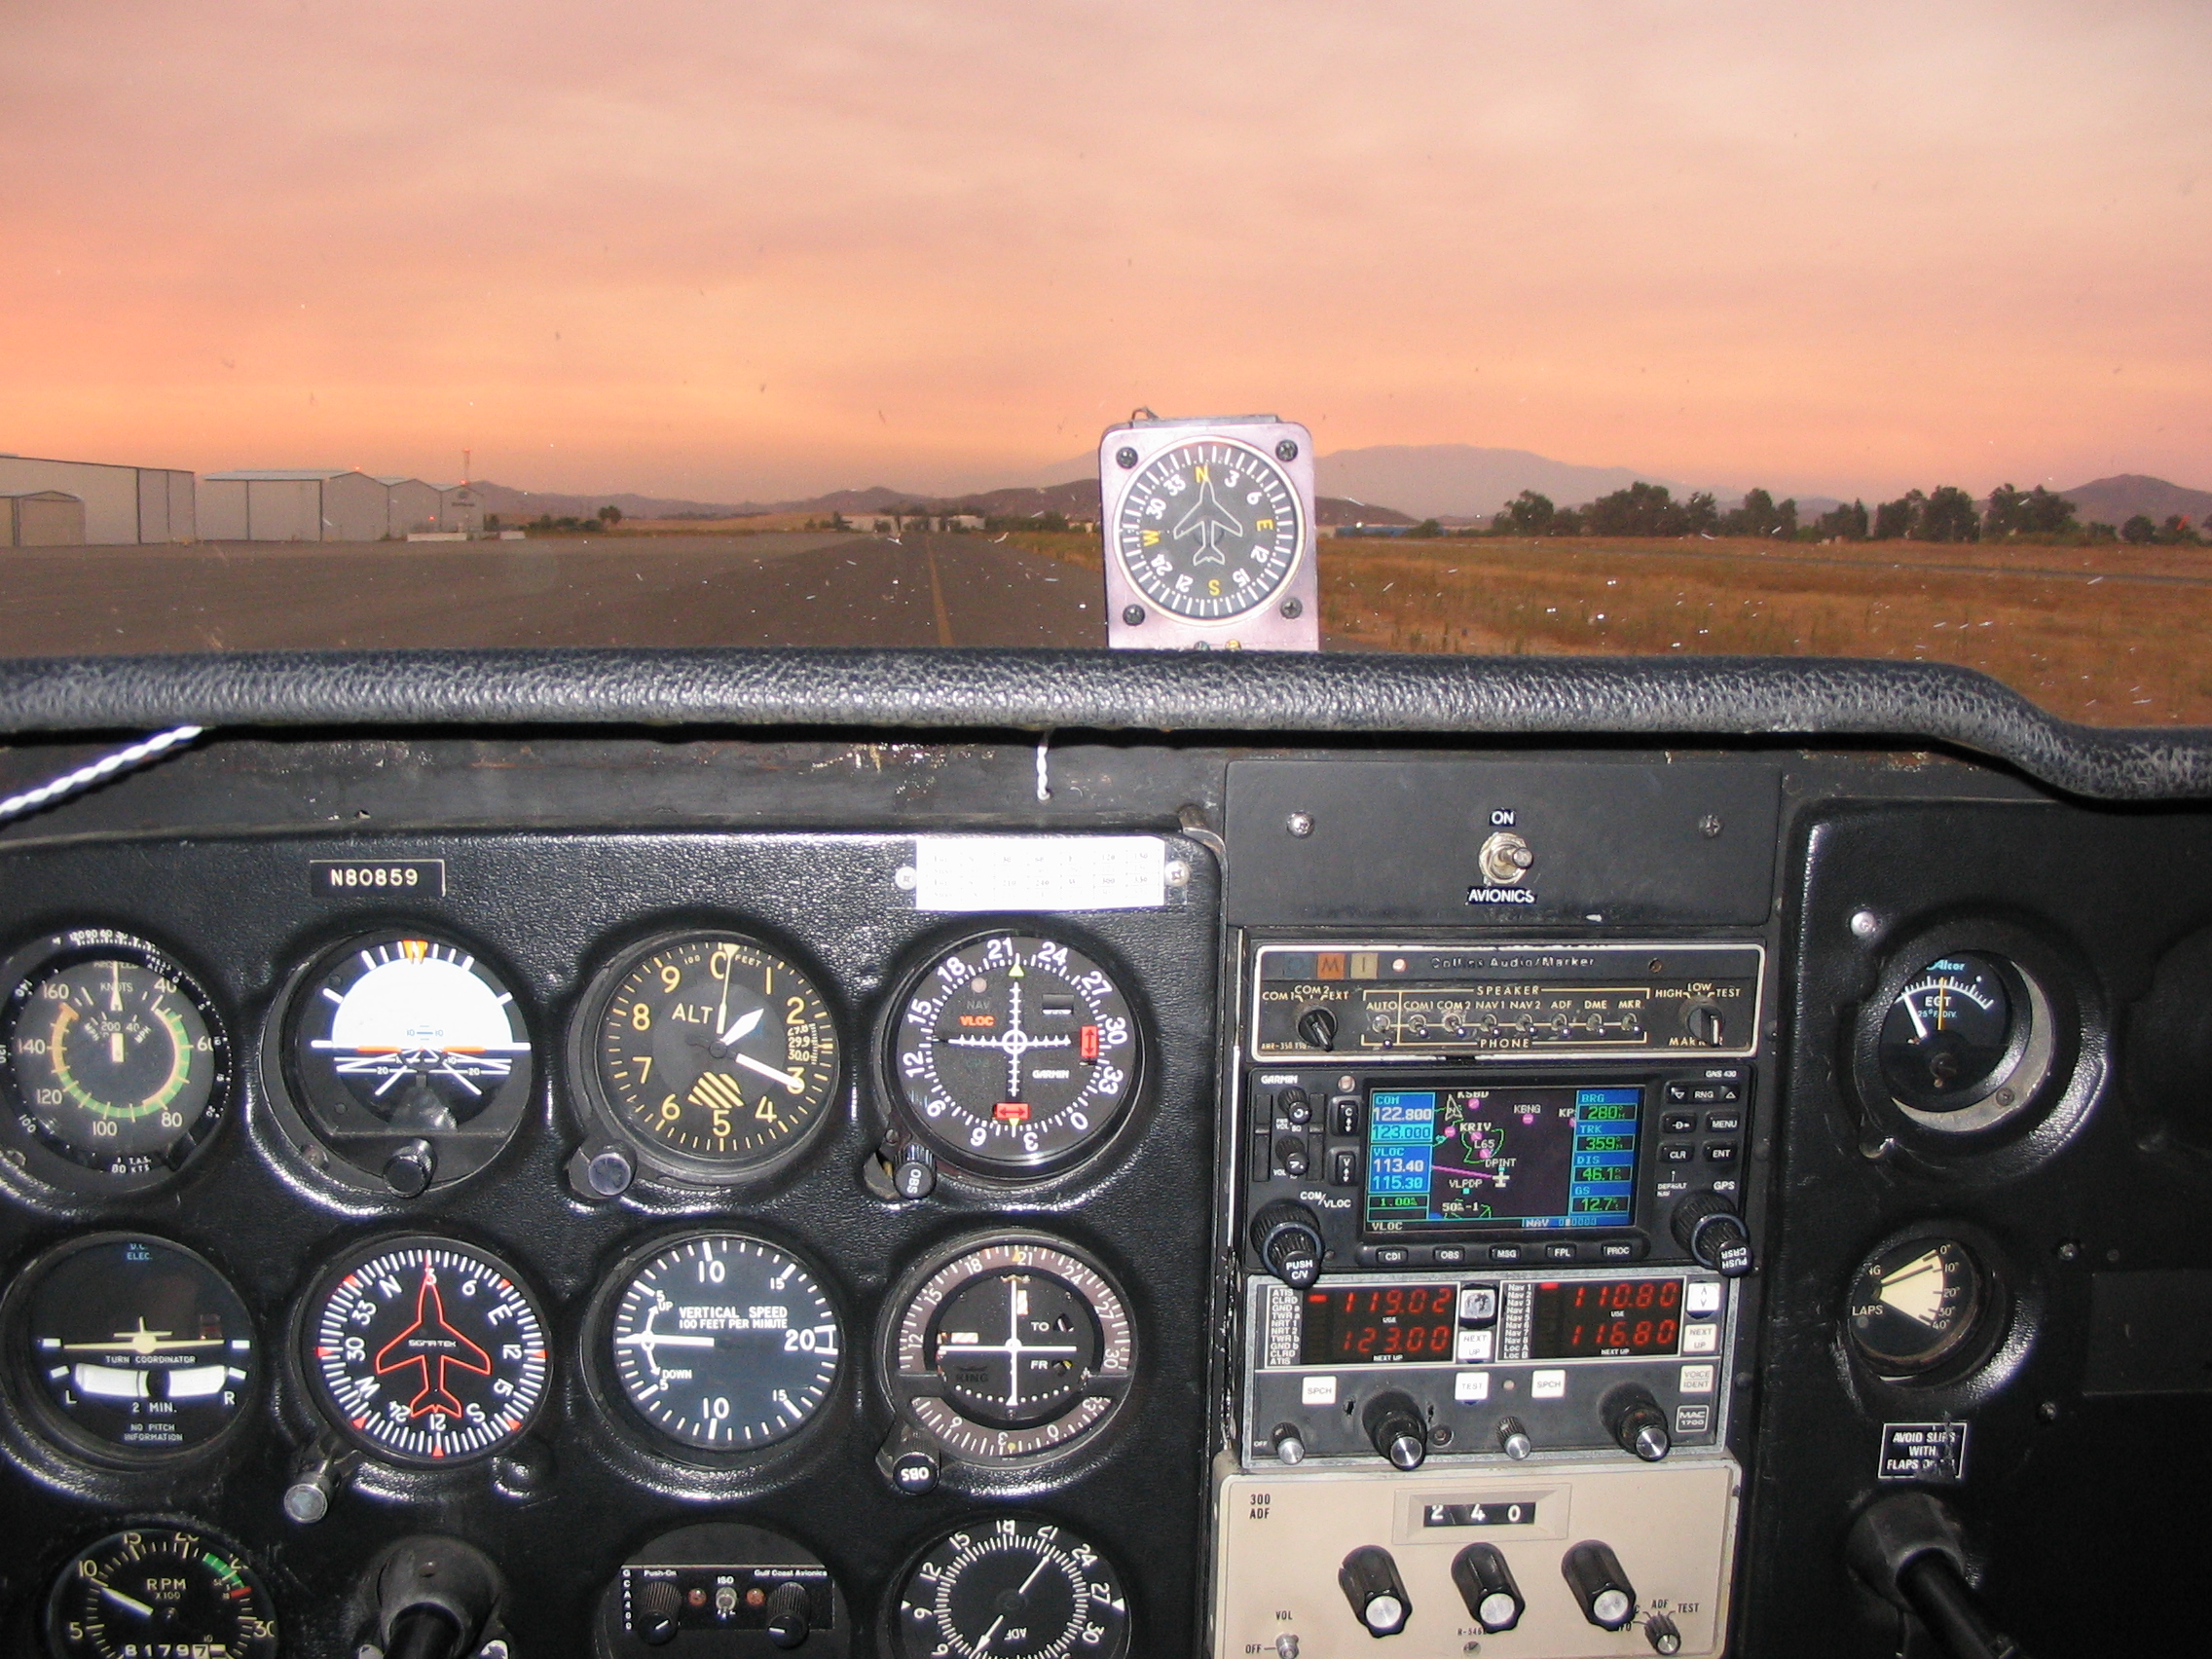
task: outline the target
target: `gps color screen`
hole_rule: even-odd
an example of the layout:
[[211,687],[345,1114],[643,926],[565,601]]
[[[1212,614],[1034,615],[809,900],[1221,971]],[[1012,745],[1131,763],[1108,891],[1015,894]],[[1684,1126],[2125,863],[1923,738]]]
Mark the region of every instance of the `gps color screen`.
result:
[[1626,1226],[1632,1219],[1641,1088],[1542,1086],[1371,1090],[1363,1219],[1369,1233],[1500,1227],[1534,1230]]

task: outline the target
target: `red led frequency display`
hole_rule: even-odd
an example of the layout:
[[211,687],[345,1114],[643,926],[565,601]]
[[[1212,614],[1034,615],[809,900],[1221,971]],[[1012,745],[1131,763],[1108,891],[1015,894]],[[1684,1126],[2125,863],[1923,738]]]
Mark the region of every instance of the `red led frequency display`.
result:
[[1678,1348],[1683,1281],[1667,1276],[1537,1284],[1532,1301],[1529,1358],[1535,1359],[1672,1354]]
[[1313,1290],[1307,1294],[1301,1347],[1301,1363],[1309,1365],[1382,1362],[1448,1362],[1453,1359],[1457,1297],[1456,1284],[1368,1286],[1327,1291]]

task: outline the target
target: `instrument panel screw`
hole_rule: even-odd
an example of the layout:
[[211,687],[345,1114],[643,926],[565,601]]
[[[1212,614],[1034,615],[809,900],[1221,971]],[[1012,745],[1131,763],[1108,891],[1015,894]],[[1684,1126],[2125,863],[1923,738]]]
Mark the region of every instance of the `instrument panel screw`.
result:
[[603,1198],[613,1198],[626,1190],[634,1178],[634,1166],[626,1154],[618,1148],[606,1148],[594,1154],[586,1168],[586,1180],[593,1195]]
[[1314,821],[1311,815],[1303,811],[1296,811],[1288,815],[1285,824],[1286,831],[1295,838],[1304,838],[1311,835],[1314,826]]
[[1863,940],[1872,938],[1879,930],[1879,919],[1871,910],[1862,909],[1853,913],[1848,924],[1854,936]]
[[1295,441],[1286,438],[1278,442],[1275,448],[1276,459],[1287,462],[1295,460],[1299,453],[1299,446]]
[[510,1649],[508,1642],[502,1639],[495,1639],[479,1648],[476,1659],[509,1659]]
[[1124,469],[1131,469],[1137,464],[1137,453],[1133,448],[1124,447],[1118,451],[1115,458],[1118,465]]
[[1723,829],[1723,822],[1717,815],[1708,814],[1699,819],[1698,828],[1702,835],[1710,839],[1719,836]]
[[1300,600],[1294,597],[1284,601],[1280,608],[1280,613],[1286,618],[1295,619],[1303,614],[1303,606]]
[[2064,1240],[2057,1247],[2056,1254],[2061,1261],[2070,1263],[2076,1261],[2081,1253],[2079,1244],[2072,1240]]
[[1133,626],[1141,625],[1146,619],[1146,610],[1141,605],[1131,604],[1124,608],[1123,619],[1126,625]]

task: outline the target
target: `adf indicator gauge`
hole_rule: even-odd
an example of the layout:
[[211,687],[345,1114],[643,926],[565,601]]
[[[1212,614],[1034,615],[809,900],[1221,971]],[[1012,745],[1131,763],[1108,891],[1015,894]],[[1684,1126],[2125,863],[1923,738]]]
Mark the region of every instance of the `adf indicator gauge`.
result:
[[1110,645],[1137,648],[1318,649],[1311,436],[1303,426],[1269,416],[1133,422],[1110,428],[1100,443],[1101,485]]

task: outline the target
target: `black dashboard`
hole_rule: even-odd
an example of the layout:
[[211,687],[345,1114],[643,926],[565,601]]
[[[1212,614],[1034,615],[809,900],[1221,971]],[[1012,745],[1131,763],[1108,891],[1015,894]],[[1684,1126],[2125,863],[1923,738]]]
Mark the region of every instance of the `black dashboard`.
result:
[[1115,659],[1099,653],[730,653],[18,662],[0,674],[0,794],[32,786],[150,728],[206,725],[199,741],[0,830],[0,1625],[8,1651],[108,1659],[600,1655],[1212,1656],[1929,1653],[2186,1646],[2199,1623],[2184,1564],[2206,1538],[2201,1401],[2212,1388],[2212,827],[2203,741],[2062,726],[1973,676],[1916,664],[1452,664],[1389,658]]

